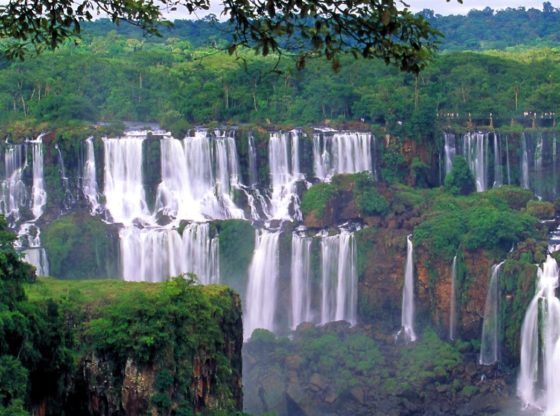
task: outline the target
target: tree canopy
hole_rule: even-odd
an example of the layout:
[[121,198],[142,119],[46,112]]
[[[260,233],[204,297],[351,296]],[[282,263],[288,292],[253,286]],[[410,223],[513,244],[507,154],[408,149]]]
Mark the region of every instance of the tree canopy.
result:
[[[232,33],[228,51],[233,54],[239,46],[254,48],[256,52],[265,56],[271,53],[288,53],[295,57],[298,68],[302,68],[308,56],[321,56],[331,61],[336,70],[339,65],[339,55],[345,53],[366,58],[381,58],[387,63],[395,64],[402,70],[417,73],[425,66],[436,47],[439,32],[432,28],[422,15],[413,15],[404,0],[222,0],[223,16],[228,20]],[[83,23],[94,19],[101,14],[109,17],[114,23],[129,22],[140,27],[148,34],[157,35],[162,24],[170,24],[163,19],[165,12],[183,9],[190,13],[210,9],[210,0],[90,0],[33,0],[29,2],[11,0],[6,4],[0,6],[0,37],[2,41],[0,49],[8,58],[23,58],[30,50],[36,52],[46,48],[54,49],[66,40],[78,37]]]

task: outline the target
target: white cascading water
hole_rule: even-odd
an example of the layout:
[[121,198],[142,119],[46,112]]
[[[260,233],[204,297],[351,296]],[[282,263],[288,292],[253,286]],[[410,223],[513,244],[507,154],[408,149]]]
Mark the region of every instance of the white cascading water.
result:
[[452,169],[453,158],[455,157],[456,153],[456,144],[455,139],[456,141],[455,135],[451,133],[444,133],[444,144],[445,166],[445,175],[449,174]]
[[215,283],[219,282],[218,247],[218,239],[210,237],[210,227],[208,223],[198,224],[194,223],[186,226],[183,230],[182,235],[175,229],[126,227],[121,229],[119,234],[120,238],[123,274],[124,280],[131,281],[143,281],[156,282],[164,280],[168,277],[189,273],[195,273],[199,281],[204,284]]
[[536,195],[541,197],[544,195],[543,176],[543,163],[544,141],[543,134],[537,134],[535,148],[533,156],[533,170],[534,174],[533,187],[533,191]]
[[88,202],[91,208],[91,213],[93,214],[97,213],[100,209],[97,179],[96,174],[96,165],[94,147],[93,138],[91,137],[85,140],[86,150],[86,156],[82,174],[82,191],[85,198]]
[[296,231],[292,235],[291,258],[291,296],[292,306],[291,327],[294,331],[301,322],[311,322],[313,318],[311,311],[311,299],[312,295],[311,282],[311,252],[312,238],[299,235]]
[[521,168],[522,173],[521,180],[521,187],[526,188],[524,189],[529,189],[530,184],[529,179],[529,169],[528,152],[526,138],[525,133],[522,133],[521,138],[522,151],[521,164]]
[[256,186],[258,182],[257,159],[257,152],[255,144],[253,135],[250,134],[248,137],[248,158],[249,178],[249,182],[248,186],[252,188]]
[[130,135],[119,138],[103,138],[104,148],[104,186],[105,206],[113,221],[128,226],[138,219],[144,222],[151,222],[150,215],[146,201],[142,172],[143,160],[143,154],[142,149],[145,136]]
[[[158,188],[156,202],[156,212],[161,212],[174,218],[201,221],[212,219],[244,218],[242,210],[235,206],[230,194],[232,187],[238,187],[239,174],[235,140],[231,137],[217,137],[211,140],[206,130],[197,130],[194,136],[180,140],[169,137],[161,140],[161,154],[162,180]],[[216,174],[213,173],[216,165]]]
[[536,139],[536,142],[534,154],[534,170],[537,171],[541,171],[543,167],[543,152],[544,142],[543,135],[539,133]]
[[274,132],[270,134],[268,147],[271,184],[272,189],[270,199],[271,208],[270,213],[271,219],[284,220],[302,220],[302,216],[299,204],[299,198],[297,194],[297,182],[304,179],[303,175],[300,170],[299,153],[299,138],[300,132],[296,130],[288,132]]
[[452,264],[451,279],[451,286],[450,305],[449,328],[449,340],[455,340],[456,335],[457,317],[457,305],[456,307],[457,299],[457,292],[456,294],[457,286],[457,256],[454,256]]
[[405,267],[403,291],[401,322],[401,329],[396,337],[403,336],[406,342],[414,342],[417,338],[414,329],[414,279],[413,248],[412,237],[410,234],[407,238],[407,254]]
[[510,168],[509,149],[509,140],[507,135],[505,136],[506,150],[506,161],[507,175],[508,185],[511,185],[511,173]]
[[25,146],[21,144],[15,145],[7,145],[5,149],[4,158],[5,179],[0,184],[1,189],[0,200],[0,213],[4,215],[12,226],[19,221],[21,216],[20,209],[26,206],[28,194],[23,179],[23,172],[27,164],[26,157]]
[[499,344],[500,327],[499,318],[499,272],[503,262],[497,265],[493,265],[491,271],[491,275],[486,297],[481,340],[481,347],[479,361],[480,365],[491,365],[495,363],[499,360],[499,355],[500,351]]
[[488,179],[488,134],[478,133],[466,133],[463,138],[463,148],[469,167],[475,178],[477,192],[482,192],[487,189]]
[[503,185],[503,177],[501,157],[501,152],[497,133],[494,133],[494,142],[493,140],[494,148],[494,180],[493,187],[499,187]]
[[59,144],[55,144],[55,148],[57,152],[58,156],[59,170],[61,178],[61,182],[64,193],[63,202],[62,200],[64,210],[70,210],[75,201],[70,186],[69,179],[67,175],[62,153],[58,145]]
[[42,216],[47,199],[47,194],[45,189],[44,180],[43,163],[44,165],[43,152],[43,146],[42,139],[43,135],[41,135],[35,140],[30,141],[32,148],[32,169],[33,175],[32,198],[32,212],[34,216],[34,221]]
[[313,142],[314,173],[317,178],[323,181],[329,181],[333,175],[345,173],[370,172],[373,176],[374,172],[372,154],[372,149],[373,137],[371,133],[363,132],[336,132],[321,130],[317,130],[314,135]]
[[357,323],[357,287],[356,248],[354,236],[352,232],[342,229],[339,234],[331,236],[321,236],[321,315],[320,320],[322,324],[333,321],[345,320],[353,325]]
[[17,239],[14,244],[15,248],[23,252],[25,261],[32,265],[36,268],[36,274],[40,276],[47,276],[49,273],[49,266],[46,251],[41,245],[40,230],[33,222],[26,222],[21,225],[17,235]]
[[244,339],[248,340],[255,329],[260,328],[274,331],[274,324],[276,311],[278,278],[279,276],[279,238],[280,232],[276,232],[265,230],[256,230],[256,237],[255,248],[248,275],[248,283],[245,298],[244,329]]
[[560,300],[555,296],[555,291],[558,286],[558,263],[549,255],[542,268],[538,269],[537,285],[536,292],[526,312],[521,331],[520,373],[518,378],[517,393],[525,406],[530,406],[544,411],[545,415],[555,416],[560,414],[560,355]]

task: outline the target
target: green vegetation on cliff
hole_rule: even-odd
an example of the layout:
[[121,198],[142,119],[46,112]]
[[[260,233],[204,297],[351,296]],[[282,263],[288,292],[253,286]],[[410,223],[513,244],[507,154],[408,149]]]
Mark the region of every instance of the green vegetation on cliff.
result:
[[424,246],[435,257],[441,256],[450,261],[459,249],[473,250],[482,248],[492,251],[496,254],[496,258],[503,257],[511,249],[512,245],[530,237],[545,237],[542,231],[538,226],[538,220],[527,212],[510,208],[507,199],[502,196],[516,192],[531,195],[528,191],[517,188],[505,187],[483,193],[476,193],[469,196],[452,198],[442,194],[434,194],[434,198],[432,208],[424,214],[424,221],[414,229],[414,241]]
[[131,414],[142,414],[149,411],[167,415],[172,408],[180,415],[190,415],[194,411],[203,411],[209,414],[234,413],[241,409],[241,354],[242,336],[240,298],[225,286],[202,286],[195,284],[191,277],[179,278],[160,284],[132,283],[110,280],[103,281],[42,279],[35,282],[32,267],[22,261],[13,247],[14,235],[7,231],[5,220],[0,220],[0,365],[0,415],[24,416],[33,408],[43,407],[46,415],[75,414],[123,414],[124,409]]
[[[223,286],[205,286],[194,284],[189,276],[158,284],[117,281],[63,281],[51,279],[42,279],[26,287],[31,303],[40,306],[48,302],[60,304],[65,321],[73,324],[60,327],[77,343],[73,348],[75,370],[64,375],[72,380],[66,397],[61,398],[66,411],[87,414],[96,403],[77,403],[76,397],[91,395],[93,390],[104,400],[109,400],[126,385],[139,382],[129,378],[131,370],[145,381],[136,385],[137,403],[116,401],[110,405],[117,409],[135,406],[142,411],[156,411],[160,414],[167,414],[172,407],[181,414],[191,414],[192,410],[215,412],[226,410],[234,412],[241,407],[241,393],[239,386],[241,375],[241,307],[239,298],[229,289]],[[110,383],[100,386],[96,385],[100,377],[109,379]],[[96,363],[93,367],[87,364],[92,361]]]

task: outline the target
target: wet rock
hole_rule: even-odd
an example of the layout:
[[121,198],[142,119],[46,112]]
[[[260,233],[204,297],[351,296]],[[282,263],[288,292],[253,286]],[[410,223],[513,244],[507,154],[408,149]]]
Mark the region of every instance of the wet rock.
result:
[[317,373],[314,373],[310,378],[309,383],[314,390],[317,391],[321,391],[325,390],[328,386],[328,382],[321,375]]

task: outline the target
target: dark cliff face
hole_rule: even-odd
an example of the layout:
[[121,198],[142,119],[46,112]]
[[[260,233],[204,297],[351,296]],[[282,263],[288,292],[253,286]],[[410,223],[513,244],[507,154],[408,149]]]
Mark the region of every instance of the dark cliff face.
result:
[[[157,285],[136,285],[136,289],[125,288],[122,294],[95,297],[91,303],[76,305],[66,310],[67,330],[78,339],[73,351],[78,360],[71,371],[61,377],[66,385],[66,396],[59,399],[57,411],[49,407],[50,397],[42,397],[34,407],[34,415],[56,415],[61,411],[66,414],[100,416],[108,415],[129,416],[151,414],[205,413],[211,411],[224,411],[233,413],[242,409],[243,402],[241,357],[242,339],[241,304],[238,294],[222,286],[205,287],[173,281]],[[107,281],[107,286],[125,283]],[[82,312],[76,313],[75,307],[82,308]],[[98,287],[104,282],[95,282]]]

